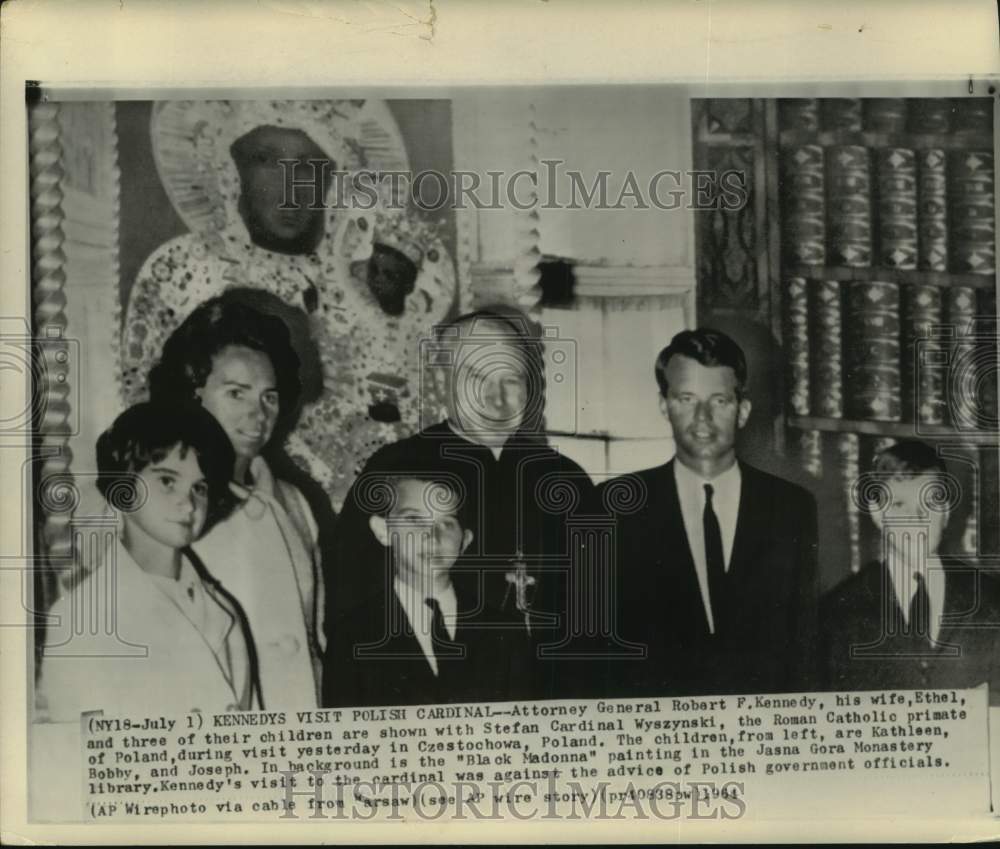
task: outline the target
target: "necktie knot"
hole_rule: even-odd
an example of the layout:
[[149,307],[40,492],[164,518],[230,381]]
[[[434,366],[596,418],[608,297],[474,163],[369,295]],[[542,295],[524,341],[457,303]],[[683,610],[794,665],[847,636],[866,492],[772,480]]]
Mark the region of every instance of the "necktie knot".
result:
[[706,504],[711,506],[714,493],[714,487],[709,483],[704,484],[704,488],[706,499]]

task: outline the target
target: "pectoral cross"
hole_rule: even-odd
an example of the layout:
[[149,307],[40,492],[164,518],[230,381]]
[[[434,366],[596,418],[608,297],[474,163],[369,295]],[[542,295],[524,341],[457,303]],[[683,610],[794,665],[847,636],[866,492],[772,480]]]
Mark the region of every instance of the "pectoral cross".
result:
[[534,576],[528,575],[526,564],[523,559],[523,554],[519,549],[511,562],[512,568],[504,575],[508,585],[503,602],[503,607],[506,607],[512,588],[515,594],[515,605],[517,610],[523,614],[527,631],[530,635],[531,629],[530,619],[531,605],[528,596],[528,588],[536,586],[536,580]]

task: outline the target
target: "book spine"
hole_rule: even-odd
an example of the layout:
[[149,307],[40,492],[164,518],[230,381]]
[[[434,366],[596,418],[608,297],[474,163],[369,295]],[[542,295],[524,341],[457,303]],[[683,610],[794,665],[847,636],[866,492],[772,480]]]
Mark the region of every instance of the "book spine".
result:
[[813,429],[795,431],[793,438],[793,445],[803,469],[814,478],[823,479],[823,458],[824,448],[822,431]]
[[867,267],[871,265],[872,247],[871,186],[869,152],[865,147],[853,145],[828,147],[826,156],[828,203],[828,251],[831,264],[852,267]]
[[826,209],[824,157],[823,148],[818,145],[803,145],[786,149],[783,153],[783,176],[781,188],[784,202],[784,226],[783,241],[787,263],[794,265],[824,265],[826,261]]
[[823,128],[827,130],[846,132],[860,132],[862,128],[862,105],[860,99],[826,98],[821,101],[821,112]]
[[980,550],[979,528],[980,524],[980,487],[983,479],[978,471],[973,474],[973,484],[968,487],[969,493],[969,515],[962,536],[960,545],[962,554],[971,557],[979,556]]
[[949,171],[951,242],[951,271],[993,275],[996,271],[994,188],[994,153],[987,151],[962,151],[953,153],[948,162]]
[[[975,336],[975,327],[978,310],[977,291],[970,287],[955,286],[948,289],[946,298],[949,328],[951,333],[949,356],[948,393],[948,406],[952,421],[958,430],[973,431],[980,429],[982,418],[979,402],[985,362],[979,353],[983,350]],[[996,381],[995,366],[988,379]],[[995,346],[993,352],[986,351],[987,355],[995,354]]]
[[866,129],[873,132],[894,133],[901,133],[905,131],[908,115],[906,98],[866,98],[863,103],[864,121]]
[[849,560],[851,572],[856,573],[861,569],[861,518],[859,508],[855,501],[855,486],[860,476],[860,440],[857,434],[844,433],[839,435],[837,444],[841,489],[847,520]]
[[779,100],[779,125],[781,130],[804,132],[816,132],[819,128],[819,103],[817,99],[788,98]]
[[784,307],[784,335],[786,355],[786,392],[788,407],[794,415],[805,416],[810,415],[810,350],[808,282],[805,278],[793,277],[786,280]]
[[971,97],[969,98],[958,98],[953,101],[954,131],[959,132],[967,132],[987,134],[993,133],[993,102],[991,97]]
[[843,314],[841,285],[835,281],[815,281],[811,284],[813,325],[813,370],[811,407],[819,416],[841,418],[844,414],[842,341]]
[[948,270],[948,218],[946,158],[944,150],[933,148],[920,151],[918,164],[919,176],[918,191],[919,201],[918,214],[919,260],[918,264],[920,269],[944,272]]
[[878,263],[883,267],[914,271],[917,267],[917,173],[915,151],[906,148],[892,147],[881,149],[877,152],[878,230]]
[[940,339],[940,329],[943,325],[942,298],[940,288],[930,285],[910,285],[903,290],[902,306],[903,314],[903,350],[901,362],[904,416],[905,420],[928,425],[944,425],[947,421],[947,352]]
[[849,306],[851,334],[849,341],[850,357],[847,383],[852,417],[885,421],[900,421],[902,412],[900,368],[900,332],[899,287],[894,283],[878,281],[863,281],[850,283]]
[[954,109],[954,104],[950,99],[942,98],[929,98],[927,99],[910,99],[908,106],[908,128],[911,133],[920,134],[946,134],[951,131],[952,117]]
[[[997,292],[991,289],[980,289],[977,294],[979,314],[983,319],[980,323],[978,344],[981,350],[979,357],[983,376],[978,397],[978,408],[982,429],[1000,437],[1000,399],[998,395],[1000,380],[1000,355],[997,350],[1000,345],[997,336],[1000,326],[997,309]],[[983,479],[996,482],[1000,478],[996,477]],[[994,486],[994,494],[1000,489]]]

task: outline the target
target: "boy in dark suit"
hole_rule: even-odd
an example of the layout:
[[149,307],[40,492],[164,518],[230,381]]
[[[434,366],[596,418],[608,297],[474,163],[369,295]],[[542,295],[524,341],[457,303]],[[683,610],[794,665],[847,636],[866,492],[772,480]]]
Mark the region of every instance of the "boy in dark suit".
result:
[[397,470],[359,481],[373,509],[368,526],[385,556],[377,562],[355,563],[353,567],[366,571],[371,590],[331,623],[324,677],[324,704],[331,706],[365,706],[513,700],[529,697],[533,688],[533,648],[519,615],[499,611],[486,603],[478,570],[464,569],[459,560],[472,541],[475,501],[462,484],[462,478],[439,459],[426,463],[412,457],[398,457]]
[[1000,704],[1000,584],[993,576],[971,564],[943,560],[937,553],[949,516],[947,468],[933,448],[919,441],[901,441],[879,454],[874,465],[875,483],[884,496],[870,506],[872,519],[882,533],[882,559],[870,563],[825,594],[821,606],[821,635],[826,687],[835,690],[916,689],[970,687],[986,682],[990,684],[992,704]]

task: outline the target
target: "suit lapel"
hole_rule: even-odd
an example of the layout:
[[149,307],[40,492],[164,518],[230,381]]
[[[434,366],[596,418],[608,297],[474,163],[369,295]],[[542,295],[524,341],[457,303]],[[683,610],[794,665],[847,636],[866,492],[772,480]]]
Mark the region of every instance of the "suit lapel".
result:
[[752,469],[740,463],[740,498],[732,552],[729,567],[729,575],[734,588],[737,592],[745,586],[753,556],[761,544],[759,531],[770,524],[767,516],[768,500],[761,491]]
[[660,549],[667,557],[668,561],[672,561],[686,572],[694,573],[694,563],[690,544],[684,523],[674,471],[673,459],[656,475],[656,483],[660,489],[659,493],[654,494],[653,503],[661,505],[661,515],[654,518],[655,524],[659,527]]

